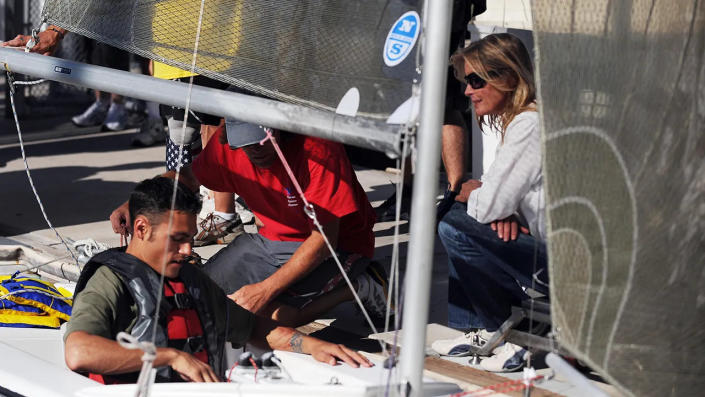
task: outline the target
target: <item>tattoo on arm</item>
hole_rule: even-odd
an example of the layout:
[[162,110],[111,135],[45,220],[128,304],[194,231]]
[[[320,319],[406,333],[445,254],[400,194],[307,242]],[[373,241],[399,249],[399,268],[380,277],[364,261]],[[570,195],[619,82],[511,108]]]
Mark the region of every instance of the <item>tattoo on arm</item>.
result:
[[299,333],[295,333],[291,338],[289,342],[293,352],[302,353],[303,353],[303,349],[302,345],[303,339],[303,335]]

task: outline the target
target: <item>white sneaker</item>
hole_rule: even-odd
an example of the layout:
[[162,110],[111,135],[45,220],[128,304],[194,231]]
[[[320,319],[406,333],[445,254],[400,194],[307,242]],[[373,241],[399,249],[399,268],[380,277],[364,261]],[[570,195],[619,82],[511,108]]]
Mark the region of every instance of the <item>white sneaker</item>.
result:
[[380,319],[385,317],[387,309],[386,308],[386,295],[385,288],[382,283],[371,276],[367,270],[356,279],[358,284],[357,291],[356,291],[365,308],[372,318]]
[[481,361],[480,365],[482,369],[492,372],[512,372],[521,369],[525,364],[528,358],[529,354],[528,350],[520,346],[508,342],[503,345],[493,350],[493,355]]
[[73,116],[71,120],[75,125],[80,127],[97,126],[101,125],[104,121],[106,117],[108,110],[108,102],[96,101],[92,104],[86,109],[83,113],[79,115]]
[[197,226],[198,231],[194,239],[194,246],[198,247],[213,244],[229,244],[238,236],[244,232],[240,218],[236,215],[232,220],[225,219],[218,215],[210,213],[203,219],[199,219]]
[[484,329],[481,329],[476,331],[472,331],[453,339],[446,339],[438,340],[432,343],[432,348],[440,354],[445,356],[460,357],[470,355],[472,348],[480,348],[486,344],[495,332],[490,332]]
[[107,112],[107,116],[105,117],[104,124],[105,128],[111,131],[119,131],[125,129],[127,122],[127,112],[124,105],[119,103],[112,102]]

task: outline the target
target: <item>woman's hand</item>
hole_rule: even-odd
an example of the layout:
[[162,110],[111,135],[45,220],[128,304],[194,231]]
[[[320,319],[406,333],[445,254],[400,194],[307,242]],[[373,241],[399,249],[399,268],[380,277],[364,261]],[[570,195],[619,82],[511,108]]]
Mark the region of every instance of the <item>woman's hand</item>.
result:
[[513,215],[504,219],[491,222],[490,225],[492,229],[497,232],[499,238],[507,242],[511,240],[513,241],[518,238],[518,233],[520,232],[525,234],[529,234],[529,229],[519,224],[519,223]]

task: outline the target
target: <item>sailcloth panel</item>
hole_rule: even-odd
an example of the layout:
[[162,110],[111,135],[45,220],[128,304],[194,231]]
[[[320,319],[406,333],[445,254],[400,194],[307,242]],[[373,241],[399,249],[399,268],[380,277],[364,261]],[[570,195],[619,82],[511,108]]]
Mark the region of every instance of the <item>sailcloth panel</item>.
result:
[[[416,76],[416,45],[406,48],[421,27],[418,18],[409,17],[403,27],[399,20],[406,13],[417,10],[417,0],[374,0],[358,1],[336,0],[205,0],[198,43],[196,71],[209,77],[230,83],[268,97],[327,110],[335,110],[343,97],[351,88],[356,88],[361,96],[358,115],[383,120],[411,95],[411,82]],[[45,0],[44,15],[49,22],[74,32],[146,57],[188,70],[191,68],[201,12],[201,0]],[[384,61],[385,54],[393,57],[401,52],[406,55],[399,63],[390,65]],[[394,26],[405,28],[397,41],[388,38]]]
[[693,0],[584,0],[566,1],[536,0],[533,4],[534,28],[539,57],[540,103],[543,120],[547,196],[552,313],[559,342],[631,396],[674,396],[701,395],[705,387],[705,166],[705,3]]

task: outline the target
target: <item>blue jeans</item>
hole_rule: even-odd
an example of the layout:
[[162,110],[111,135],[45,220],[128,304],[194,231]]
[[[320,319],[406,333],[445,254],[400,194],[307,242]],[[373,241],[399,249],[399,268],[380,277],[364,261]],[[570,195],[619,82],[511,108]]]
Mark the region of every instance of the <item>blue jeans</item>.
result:
[[538,279],[547,285],[548,281],[546,248],[545,244],[526,234],[520,233],[516,240],[505,242],[499,238],[489,225],[480,223],[466,213],[466,204],[456,202],[438,225],[438,233],[449,257],[448,316],[449,326],[457,329],[485,328],[490,331],[496,330],[511,315],[511,306],[517,306],[528,297],[520,286],[529,286],[536,291],[547,294],[549,288],[533,281],[533,275],[537,274]]

